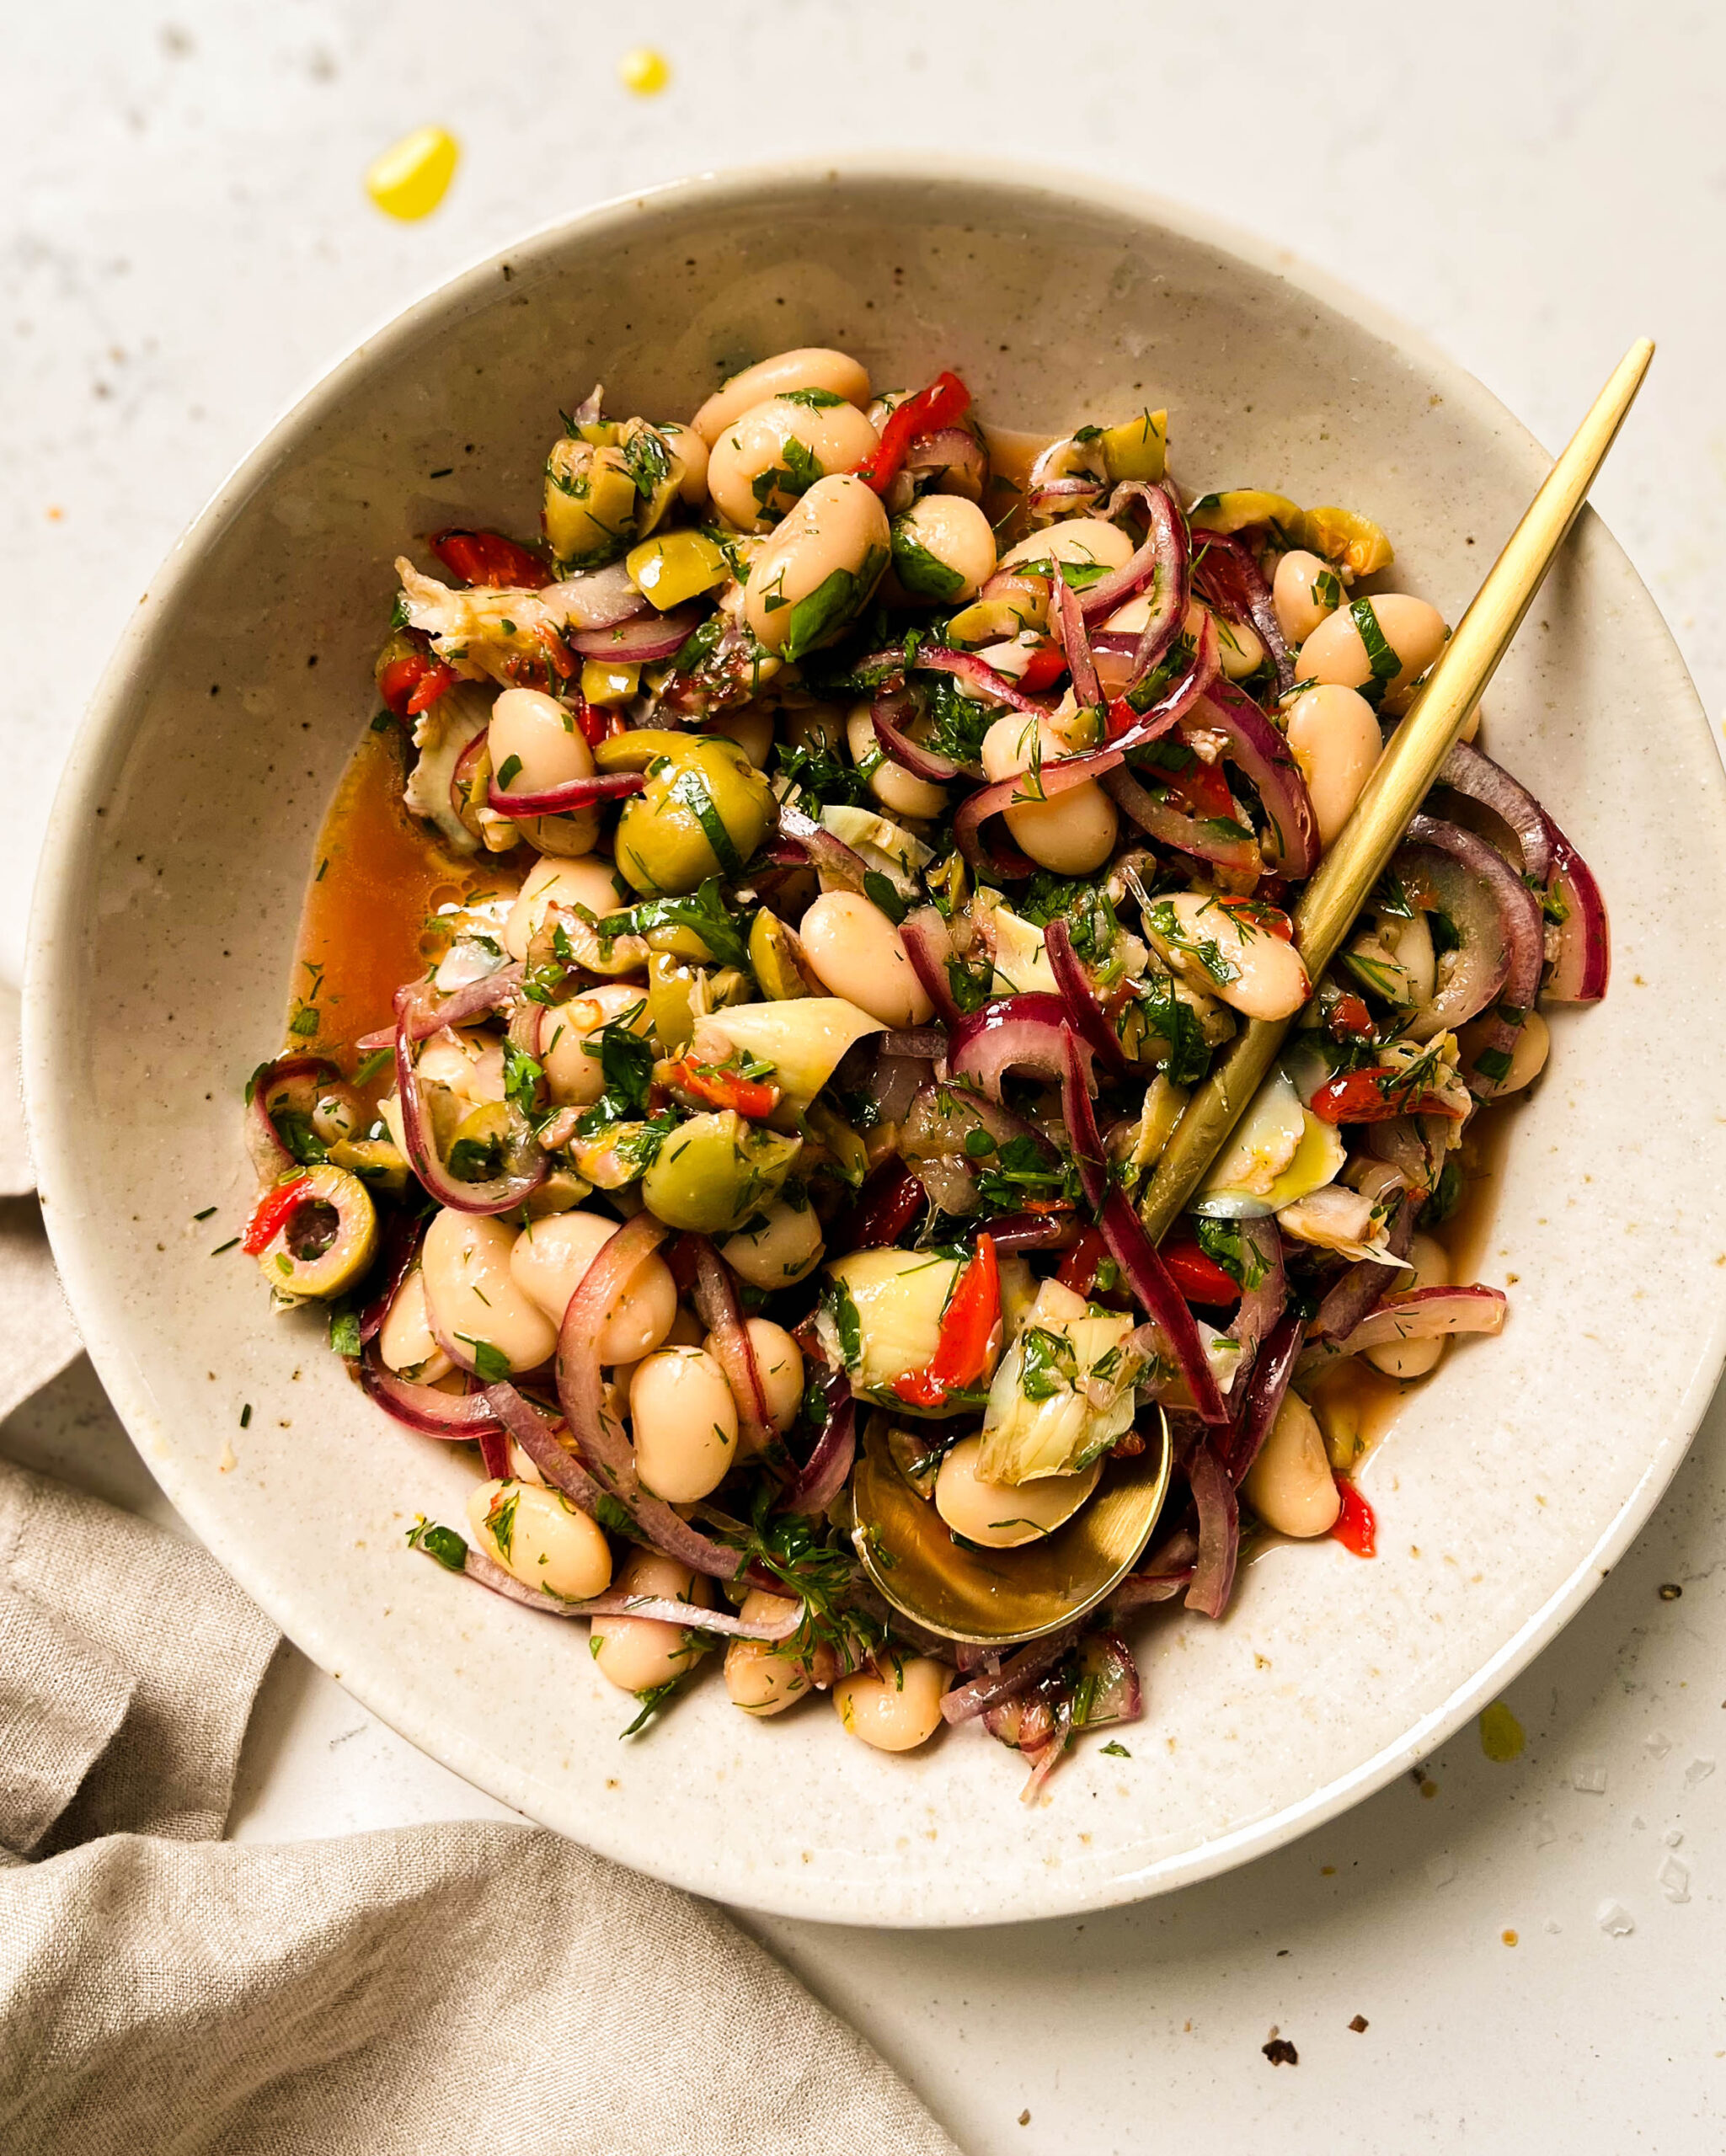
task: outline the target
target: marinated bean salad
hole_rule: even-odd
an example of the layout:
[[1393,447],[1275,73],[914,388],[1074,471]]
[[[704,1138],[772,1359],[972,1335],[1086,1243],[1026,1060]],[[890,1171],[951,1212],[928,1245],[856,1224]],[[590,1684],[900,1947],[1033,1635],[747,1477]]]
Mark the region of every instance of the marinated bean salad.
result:
[[[1143,1711],[1128,1621],[1165,1601],[1220,1619],[1251,1538],[1335,1536],[1370,1554],[1354,1373],[1423,1377],[1456,1334],[1500,1329],[1504,1294],[1453,1279],[1440,1230],[1462,1196],[1479,1110],[1538,1077],[1550,1038],[1536,1003],[1605,994],[1609,931],[1595,879],[1541,804],[1472,742],[1457,746],[1334,967],[1309,979],[1290,914],[1449,632],[1427,600],[1382,588],[1392,547],[1365,515],[1248,488],[1183,495],[1168,478],[1164,412],[1107,415],[1031,452],[984,430],[963,379],[878,393],[858,360],[825,349],[781,353],[724,382],[686,424],[608,416],[596,389],[550,448],[537,540],[450,528],[426,542],[436,574],[403,555],[362,763],[389,791],[369,827],[333,813],[307,919],[345,878],[355,904],[306,969],[284,1053],[254,1075],[246,1128],[261,1187],[243,1240],[279,1303],[325,1302],[331,1342],[381,1409],[425,1437],[477,1447],[482,1470],[461,1528],[419,1520],[413,1545],[489,1591],[553,1619],[584,1619],[598,1671],[651,1719],[720,1652],[729,1700],[761,1718],[825,1691],[852,1737],[898,1752],[970,1719],[1026,1757],[1033,1795],[1077,1735]],[[1173,1487],[1147,1556],[1101,1613],[1003,1660],[926,1636],[887,1606],[858,1562],[849,1494],[863,1417],[959,1546],[1011,1551],[1059,1534],[1165,1409],[1175,1438]],[[1154,1247],[1135,1206],[1191,1093],[1243,1019],[1301,1014],[1286,1049],[1173,1232]]]

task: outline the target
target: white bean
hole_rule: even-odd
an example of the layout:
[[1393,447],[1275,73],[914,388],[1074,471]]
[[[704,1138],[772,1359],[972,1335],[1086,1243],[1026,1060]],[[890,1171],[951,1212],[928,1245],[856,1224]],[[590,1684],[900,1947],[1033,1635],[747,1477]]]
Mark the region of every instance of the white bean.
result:
[[869,768],[869,789],[885,808],[895,816],[923,819],[939,815],[948,801],[945,787],[920,777],[884,755],[871,719],[871,702],[866,699],[853,706],[846,720],[847,741],[853,763],[860,769]]
[[1274,1531],[1306,1540],[1327,1534],[1339,1514],[1341,1500],[1333,1474],[1322,1430],[1308,1405],[1298,1394],[1290,1391],[1243,1485],[1244,1495],[1262,1519]]
[[703,723],[703,731],[728,738],[741,748],[751,764],[759,770],[767,770],[774,739],[774,720],[772,713],[751,704],[732,711],[709,715]]
[[474,1540],[483,1552],[524,1585],[568,1600],[582,1600],[603,1593],[611,1582],[612,1562],[608,1543],[596,1523],[554,1489],[516,1481],[489,1481],[478,1486],[468,1498],[467,1512]]
[[[804,1390],[804,1364],[801,1352],[790,1334],[772,1321],[753,1316],[746,1321],[745,1327],[753,1351],[768,1420],[773,1429],[783,1434],[795,1421]],[[711,1336],[703,1343],[710,1353],[713,1351]]]
[[1056,521],[1020,541],[999,558],[998,568],[1007,569],[1023,563],[1069,561],[1099,563],[1110,569],[1123,567],[1136,551],[1133,541],[1121,526],[1097,518],[1080,516]]
[[[592,1657],[602,1677],[622,1690],[638,1695],[676,1680],[691,1669],[708,1643],[700,1635],[677,1625],[651,1619],[622,1615],[594,1617],[590,1622]],[[710,1606],[713,1596],[708,1579],[660,1552],[638,1550],[628,1556],[616,1583],[624,1592]]]
[[[532,1223],[517,1235],[510,1253],[510,1273],[516,1284],[555,1325],[560,1325],[569,1302],[601,1250],[618,1230],[619,1223],[600,1214],[579,1211],[563,1212]],[[678,1310],[676,1284],[668,1267],[657,1254],[649,1254],[638,1265],[606,1314],[598,1335],[599,1360],[607,1365],[634,1364],[662,1345],[671,1331]]]
[[377,1337],[379,1354],[387,1369],[418,1382],[434,1385],[454,1367],[438,1344],[431,1329],[422,1269],[416,1265],[401,1283],[385,1316]]
[[1356,600],[1322,622],[1303,642],[1296,660],[1296,679],[1361,688],[1373,682],[1372,665],[1356,617],[1356,609],[1370,606],[1382,638],[1400,663],[1398,671],[1383,685],[1382,707],[1392,712],[1402,709],[1415,680],[1431,664],[1445,641],[1446,629],[1441,615],[1427,602],[1408,595],[1387,594]]
[[597,1101],[605,1087],[601,1057],[587,1052],[596,1033],[606,1026],[627,1023],[628,1031],[644,1039],[651,1028],[646,989],[639,983],[619,982],[596,985],[566,1002],[545,1007],[540,1018],[540,1056],[551,1098],[559,1105],[585,1106]]
[[512,1278],[509,1258],[516,1232],[501,1219],[444,1209],[433,1216],[426,1232],[421,1262],[427,1305],[440,1335],[454,1343],[468,1367],[478,1368],[478,1348],[489,1348],[504,1356],[512,1374],[535,1369],[548,1358],[555,1344],[555,1328]]
[[810,1205],[797,1209],[782,1201],[769,1209],[756,1228],[738,1231],[721,1245],[721,1255],[752,1286],[773,1291],[804,1278],[818,1262],[825,1251],[820,1221]]
[[[1529,1011],[1516,1034],[1509,1070],[1497,1085],[1499,1097],[1525,1089],[1542,1071],[1549,1054],[1551,1038],[1547,1022],[1538,1011]],[[1464,1026],[1459,1035],[1461,1069],[1472,1069],[1482,1047],[1488,1044],[1484,1037],[1492,1022],[1490,1015]]]
[[[1365,1350],[1365,1359],[1386,1375],[1404,1380],[1424,1376],[1436,1367],[1448,1342],[1446,1335],[1390,1344]],[[1448,1254],[1441,1244],[1428,1234],[1416,1233],[1412,1239],[1408,1253],[1408,1269],[1397,1277],[1388,1292],[1392,1295],[1424,1289],[1448,1285],[1451,1277]]]
[[671,448],[677,462],[678,494],[686,505],[697,507],[706,499],[709,446],[708,441],[691,426],[672,422],[660,424],[658,430]]
[[942,1700],[953,1672],[932,1657],[913,1657],[889,1664],[884,1675],[862,1672],[839,1680],[833,1688],[833,1703],[845,1731],[876,1749],[895,1753],[911,1750],[927,1742],[943,1724]]
[[1276,567],[1272,588],[1274,606],[1285,638],[1292,647],[1301,645],[1340,605],[1344,591],[1339,574],[1330,563],[1307,550],[1295,549],[1283,555]]
[[812,407],[791,398],[777,398],[754,406],[723,430],[712,447],[708,477],[708,492],[720,513],[739,531],[764,532],[771,529],[806,489],[804,481],[812,466],[816,478],[851,472],[874,455],[879,440],[865,415],[850,403]]
[[1215,624],[1221,670],[1226,679],[1242,681],[1258,670],[1266,659],[1265,647],[1250,625],[1232,621],[1195,600],[1189,603],[1183,626],[1187,635],[1196,642],[1201,633],[1208,613]]
[[640,1364],[631,1383],[630,1401],[636,1463],[644,1484],[670,1503],[691,1503],[711,1494],[727,1474],[737,1451],[738,1419],[735,1403],[718,1359],[699,1347],[660,1348]]
[[1076,1474],[1042,1476],[1017,1486],[984,1481],[975,1469],[982,1443],[981,1435],[962,1439],[945,1454],[937,1475],[934,1499],[938,1513],[948,1527],[970,1541],[988,1548],[1012,1549],[1045,1538],[1073,1515],[1093,1492],[1101,1473],[1101,1461]]
[[[1006,809],[1004,818],[1010,835],[1029,857],[1045,867],[1062,875],[1085,875],[1102,865],[1113,853],[1119,822],[1114,802],[1097,781],[1087,781],[1043,801],[1034,798],[1035,778],[1025,782],[1026,800]],[[1034,722],[1021,714],[1009,714],[991,724],[982,743],[981,759],[986,776],[996,782],[1029,771],[1039,744],[1041,761],[1050,764],[1073,753],[1073,747],[1049,718]]]
[[777,653],[788,640],[802,601],[841,573],[853,579],[848,606],[836,611],[826,639],[865,604],[890,557],[890,532],[879,498],[861,480],[847,474],[820,479],[794,506],[755,558],[745,595],[745,622],[767,649]]
[[828,348],[798,348],[764,360],[732,376],[702,405],[692,419],[693,430],[711,447],[730,421],[763,401],[799,389],[815,389],[835,393],[861,409],[871,398],[868,371],[847,355]]
[[[780,1712],[809,1691],[814,1679],[808,1666],[788,1643],[735,1639],[728,1648],[724,1666],[724,1681],[730,1700],[745,1711],[763,1718]],[[757,1589],[748,1593],[739,1614],[753,1624],[771,1622],[788,1617],[796,1605],[789,1598]]]
[[[1213,893],[1194,892],[1159,899],[1146,916],[1147,932],[1171,969],[1191,986],[1221,1000],[1250,1018],[1277,1019],[1292,1014],[1309,998],[1312,985],[1294,945],[1253,923],[1250,913],[1229,905]],[[1167,931],[1164,905],[1173,910],[1173,933]]]
[[1376,714],[1355,690],[1335,684],[1311,688],[1296,697],[1287,713],[1287,742],[1312,798],[1322,844],[1328,847],[1345,824],[1381,752],[1381,732]]
[[821,894],[804,913],[799,931],[810,965],[830,993],[850,1001],[890,1028],[925,1025],[933,1016],[933,1006],[911,966],[895,926],[880,910],[860,894],[837,891]]
[[[532,689],[514,688],[504,691],[493,704],[488,734],[488,747],[494,784],[500,793],[532,794],[594,775],[592,753],[567,708],[549,695]],[[590,854],[600,832],[600,812],[596,806],[564,815],[515,819],[523,836],[541,852],[564,858]]]
[[540,926],[549,907],[554,904],[569,908],[585,906],[599,919],[629,903],[610,862],[592,857],[577,861],[542,857],[529,872],[504,926],[502,940],[511,959],[524,963],[531,940]]
[[[989,521],[977,504],[960,495],[930,494],[913,503],[893,524],[893,542],[900,583],[909,595],[947,606],[960,605],[975,595],[996,569],[996,542]],[[933,572],[917,558],[918,552],[932,558]]]

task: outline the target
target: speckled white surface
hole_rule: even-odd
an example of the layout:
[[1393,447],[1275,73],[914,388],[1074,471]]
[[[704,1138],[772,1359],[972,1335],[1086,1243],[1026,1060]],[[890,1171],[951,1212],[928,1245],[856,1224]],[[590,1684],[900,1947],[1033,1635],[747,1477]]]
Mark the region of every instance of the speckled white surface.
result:
[[[4,411],[21,507],[9,536],[38,632],[14,658],[19,770],[0,873],[22,883],[57,739],[166,539],[316,358],[449,265],[585,194],[763,147],[737,85],[753,83],[775,148],[870,140],[990,141],[1023,98],[1049,19],[1026,10],[1023,35],[979,38],[980,11],[948,9],[937,35],[893,6],[842,25],[808,8],[642,12],[628,33],[660,36],[681,73],[659,104],[634,105],[576,68],[592,27],[554,8],[498,8],[495,39],[455,45],[456,10],[227,7],[160,20],[110,8],[76,52],[40,18],[13,32],[35,86],[1,153],[12,178],[19,387]],[[1584,1619],[1513,1692],[1534,1742],[1516,1767],[1488,1768],[1466,1736],[1441,1756],[1431,1803],[1392,1789],[1312,1843],[1147,1912],[992,1940],[857,1939],[775,1925],[775,1941],[877,2036],[975,2148],[1136,2147],[1147,2128],[1270,2126],[1287,2148],[1510,2146],[1538,2121],[1588,2147],[1717,2145],[1719,2004],[1699,1972],[1722,1783],[1686,1772],[1712,1753],[1718,1639],[1707,1577],[1721,1541],[1719,1445],[1706,1438],[1643,1545]],[[1059,83],[1076,125],[1053,152],[1233,212],[1376,291],[1473,366],[1551,441],[1633,329],[1662,336],[1661,361],[1600,501],[1667,609],[1712,708],[1722,686],[1720,625],[1705,618],[1722,530],[1721,435],[1710,382],[1722,302],[1713,278],[1726,204],[1709,114],[1721,41],[1701,11],[1620,26],[1614,9],[1452,9],[1445,35],[1413,20],[1347,35],[1242,9],[1156,25],[1107,7],[1061,25]],[[285,1752],[263,1732],[253,1827],[287,1833],[475,1803],[317,1683],[280,1685]],[[354,175],[382,139],[436,110],[462,131],[471,156],[446,211],[417,231],[369,221]],[[1127,45],[1166,88],[1152,125],[1113,90]],[[567,97],[522,96],[521,52],[569,71]],[[828,97],[765,97],[829,51]],[[1607,1764],[1604,1796],[1557,1790],[1574,1754]],[[1272,2069],[1257,2052],[1274,2021],[1301,2046],[1299,2070]],[[1656,1855],[1693,1868],[1686,1904],[1655,1886]],[[1593,1920],[1606,1900],[1632,1912],[1636,1932],[1608,1940]],[[1665,1850],[1665,1806],[1683,1802],[1686,1844]],[[1689,1582],[1683,1603],[1655,1602],[1659,1579]]]

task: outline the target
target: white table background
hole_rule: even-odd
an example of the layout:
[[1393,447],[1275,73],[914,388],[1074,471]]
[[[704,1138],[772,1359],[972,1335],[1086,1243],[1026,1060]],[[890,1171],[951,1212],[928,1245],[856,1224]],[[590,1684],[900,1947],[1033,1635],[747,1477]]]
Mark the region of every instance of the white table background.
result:
[[[1087,7],[723,0],[612,11],[547,1],[203,0],[29,8],[12,0],[0,190],[3,607],[9,691],[0,702],[0,981],[19,977],[28,891],[60,761],[108,652],[160,557],[225,471],[328,361],[416,293],[533,225],[609,194],[728,162],[891,144],[1029,156],[1110,173],[1248,223],[1401,312],[1478,373],[1550,445],[1559,443],[1632,334],[1661,339],[1654,374],[1595,499],[1664,606],[1713,715],[1726,697],[1726,431],[1718,355],[1726,341],[1726,141],[1718,128],[1726,13],[1671,0],[1475,0],[1371,9],[1094,0]],[[1726,2141],[1726,1994],[1718,1930],[1726,1854],[1726,1627],[1718,1572],[1726,1542],[1726,1404],[1718,1402],[1656,1519],[1586,1611],[1508,1694],[1530,1737],[1520,1760],[1492,1764],[1471,1730],[1408,1780],[1277,1856],[1134,1911],[990,1933],[890,1935],[753,1919],[767,1941],[899,2065],[972,2156],[1105,2155],[1184,2139],[1306,2153],[1547,2148],[1714,2152]],[[248,1748],[237,1833],[289,1839],[500,1808],[403,1744],[295,1653],[275,1669]],[[0,1431],[0,1447],[166,1519],[168,1513],[83,1363]],[[364,165],[402,132],[435,120],[457,134],[465,154],[444,208],[421,225],[390,222],[360,192]],[[639,41],[670,58],[671,88],[644,101],[617,87],[615,60]],[[1273,2067],[1260,2052],[1274,2027],[1298,2047],[1299,2066]]]

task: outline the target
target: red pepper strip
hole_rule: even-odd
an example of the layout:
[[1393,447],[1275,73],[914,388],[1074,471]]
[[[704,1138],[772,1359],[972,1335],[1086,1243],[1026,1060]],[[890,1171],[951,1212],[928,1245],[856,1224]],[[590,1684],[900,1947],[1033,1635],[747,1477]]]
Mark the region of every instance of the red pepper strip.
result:
[[[1119,1271],[1100,1230],[1088,1223],[1080,1230],[1077,1241],[1063,1258],[1055,1276],[1060,1283],[1090,1300],[1122,1310],[1131,1310],[1131,1296],[1119,1280]],[[1098,1288],[1098,1268],[1107,1262],[1115,1276],[1115,1285],[1107,1289]]]
[[1160,1246],[1159,1255],[1179,1291],[1188,1301],[1212,1308],[1237,1302],[1241,1298],[1242,1288],[1226,1269],[1209,1257],[1196,1241],[1169,1241]]
[[1001,1315],[999,1271],[993,1237],[986,1232],[980,1235],[975,1255],[960,1276],[943,1315],[935,1353],[924,1370],[903,1375],[895,1381],[893,1390],[908,1405],[932,1408],[941,1406],[950,1391],[965,1387],[981,1377],[986,1367],[991,1336]]
[[1326,1014],[1327,1028],[1334,1035],[1349,1035],[1358,1038],[1372,1037],[1376,1031],[1369,1008],[1362,998],[1351,993],[1344,992],[1337,996]]
[[902,467],[910,445],[919,436],[956,424],[969,408],[972,400],[969,389],[957,376],[944,370],[932,385],[898,405],[883,426],[878,447],[872,456],[855,468],[854,473],[879,494],[884,492]]
[[1310,1102],[1312,1113],[1322,1121],[1333,1125],[1384,1121],[1406,1115],[1433,1115],[1459,1121],[1465,1113],[1436,1091],[1413,1090],[1398,1083],[1402,1073],[1384,1066],[1339,1074],[1317,1088]]
[[247,1256],[259,1256],[298,1207],[310,1177],[302,1172],[286,1182],[273,1186],[259,1195],[244,1231],[241,1246]]
[[849,1214],[836,1224],[828,1237],[829,1248],[841,1254],[860,1249],[891,1246],[925,1209],[928,1200],[923,1187],[895,1155],[884,1161],[868,1175]]
[[1223,909],[1240,915],[1249,929],[1268,933],[1285,942],[1292,943],[1294,933],[1292,921],[1285,911],[1257,898],[1225,897],[1218,901]]
[[1341,1508],[1330,1534],[1358,1557],[1371,1558],[1376,1556],[1376,1517],[1368,1502],[1351,1481],[1339,1475],[1333,1477],[1341,1501]]
[[612,714],[603,707],[583,699],[574,714],[577,728],[590,748],[596,746],[614,730]]
[[673,1065],[668,1074],[669,1082],[721,1109],[733,1109],[746,1118],[757,1119],[769,1115],[778,1104],[781,1096],[779,1087],[745,1079],[734,1073],[683,1059]]
[[452,670],[427,654],[414,652],[391,660],[384,668],[379,680],[379,690],[387,707],[398,718],[417,715],[455,683],[457,677]]
[[[1033,653],[1027,665],[1018,678],[1018,686],[1025,695],[1035,695],[1051,686],[1055,680],[1067,670],[1065,655],[1056,644],[1050,643],[1040,647]],[[1138,713],[1131,713],[1132,723],[1136,723]]]
[[430,544],[443,565],[472,587],[541,589],[552,580],[549,568],[537,556],[496,532],[450,528],[432,535]]
[[536,638],[546,649],[551,666],[560,679],[568,680],[576,673],[578,662],[558,632],[548,623],[541,622],[536,628]]

